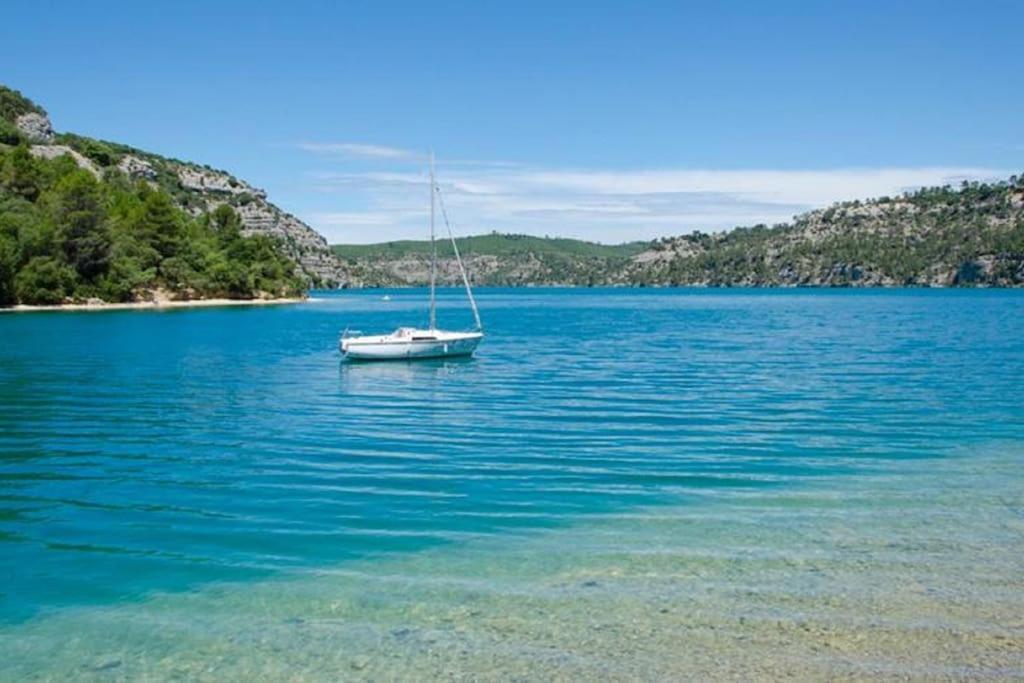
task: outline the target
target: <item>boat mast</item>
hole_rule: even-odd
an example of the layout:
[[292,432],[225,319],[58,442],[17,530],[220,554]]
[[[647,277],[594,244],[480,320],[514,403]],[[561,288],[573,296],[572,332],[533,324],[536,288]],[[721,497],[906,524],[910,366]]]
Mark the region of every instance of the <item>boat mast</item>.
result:
[[451,224],[448,217],[443,197],[438,187],[436,190],[436,196],[452,247],[460,272],[472,310],[477,330],[482,331],[483,329],[482,323],[476,303],[471,288],[469,278],[461,257]]
[[436,329],[436,304],[435,300],[436,278],[436,270],[437,252],[435,238],[435,187],[434,154],[431,149],[429,161],[430,189],[430,234],[432,255],[431,256],[430,283],[430,296],[429,329],[432,330]]
[[476,325],[476,329],[482,331],[483,327],[477,306],[471,288],[467,273],[463,264],[450,224],[445,216],[449,236],[452,246],[460,271],[461,275],[472,310]]

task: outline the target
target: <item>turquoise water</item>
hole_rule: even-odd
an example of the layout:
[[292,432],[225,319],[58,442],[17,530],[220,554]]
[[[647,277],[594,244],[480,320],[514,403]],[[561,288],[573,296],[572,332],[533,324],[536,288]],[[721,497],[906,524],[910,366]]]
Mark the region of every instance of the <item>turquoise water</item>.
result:
[[[383,364],[342,364],[336,349],[337,333],[347,325],[367,331],[425,322],[422,291],[320,293],[303,305],[251,308],[0,315],[0,651],[22,676],[193,676],[333,678],[339,674],[382,679],[460,671],[472,675],[660,677],[723,673],[714,666],[781,643],[756,629],[771,620],[790,645],[811,633],[837,641],[847,669],[812,648],[759,673],[933,673],[942,633],[957,633],[958,653],[940,672],[1023,674],[1019,553],[1024,535],[1024,293],[1008,291],[491,290],[478,293],[489,335],[473,360]],[[699,656],[676,660],[680,639],[659,640],[686,621],[685,638],[717,656],[701,670]],[[866,628],[892,629],[892,648],[866,656],[855,634]],[[454,327],[471,322],[459,294],[443,293],[440,321]],[[921,623],[942,625],[924,637]]]

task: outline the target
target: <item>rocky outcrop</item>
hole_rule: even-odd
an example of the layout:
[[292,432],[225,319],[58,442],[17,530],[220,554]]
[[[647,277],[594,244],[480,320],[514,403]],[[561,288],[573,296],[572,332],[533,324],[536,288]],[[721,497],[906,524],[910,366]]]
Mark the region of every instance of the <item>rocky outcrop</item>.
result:
[[132,178],[150,180],[155,180],[158,175],[152,164],[136,156],[128,154],[124,156],[118,164],[118,169]]
[[33,145],[29,148],[29,152],[34,156],[42,158],[51,159],[66,155],[70,156],[78,166],[88,171],[98,178],[101,178],[101,171],[92,161],[69,146],[56,144],[54,145]]
[[229,174],[189,165],[181,165],[177,170],[177,174],[182,187],[188,190],[201,193],[236,195],[248,194],[262,199],[266,199],[266,191],[255,188],[246,183],[235,178]]
[[286,252],[313,281],[322,286],[353,286],[352,277],[331,252],[325,238],[296,217],[261,199],[257,199],[236,207],[244,227],[243,232],[249,234],[265,234],[279,239],[284,247]]
[[15,124],[18,129],[30,143],[49,144],[54,140],[55,136],[50,120],[46,115],[35,112],[30,112],[21,115],[16,119]]
[[[175,175],[181,188],[199,201],[188,201],[182,206],[195,214],[210,210],[223,203],[231,204],[238,213],[243,225],[243,233],[268,235],[278,240],[286,254],[296,262],[299,268],[312,284],[325,287],[352,286],[357,284],[352,275],[331,252],[325,238],[296,217],[282,210],[267,200],[267,193],[225,172],[190,164],[166,161]],[[120,162],[123,166],[129,157]],[[123,167],[124,172],[132,173]]]
[[663,266],[676,260],[695,256],[703,251],[702,247],[696,243],[684,240],[663,239],[652,244],[651,247],[637,254],[633,259],[635,265],[643,267],[652,267]]

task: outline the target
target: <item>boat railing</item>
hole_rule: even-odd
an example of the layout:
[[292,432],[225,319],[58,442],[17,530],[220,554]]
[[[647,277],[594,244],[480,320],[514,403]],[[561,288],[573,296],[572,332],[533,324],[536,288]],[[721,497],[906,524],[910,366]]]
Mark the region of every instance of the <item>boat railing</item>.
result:
[[347,327],[341,332],[341,338],[345,339],[362,335],[362,331],[360,330],[351,329]]

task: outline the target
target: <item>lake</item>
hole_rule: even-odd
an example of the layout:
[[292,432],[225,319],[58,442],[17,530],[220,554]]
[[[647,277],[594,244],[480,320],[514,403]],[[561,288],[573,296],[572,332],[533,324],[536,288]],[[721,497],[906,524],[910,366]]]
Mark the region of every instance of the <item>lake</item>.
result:
[[[386,680],[451,676],[479,679],[894,676],[1024,676],[1024,292],[985,290],[788,290],[482,289],[477,296],[488,335],[473,359],[367,364],[341,362],[336,343],[343,327],[377,331],[426,322],[425,292],[416,290],[321,292],[295,306],[0,315],[0,654],[6,666],[0,678]],[[459,290],[441,290],[438,316],[442,327],[468,326],[472,319]]]

